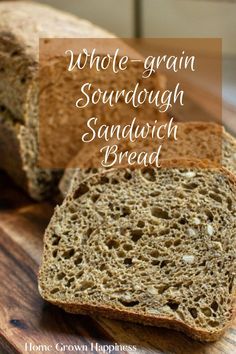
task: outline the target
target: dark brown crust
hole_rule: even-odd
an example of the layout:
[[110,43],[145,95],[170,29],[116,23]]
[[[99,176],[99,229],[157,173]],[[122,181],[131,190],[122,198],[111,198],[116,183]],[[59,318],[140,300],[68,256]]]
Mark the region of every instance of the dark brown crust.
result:
[[[83,304],[73,304],[59,303],[55,301],[49,300],[49,302],[62,308],[67,312],[77,314],[81,314],[93,316],[102,316],[108,318],[122,320],[151,326],[162,327],[173,329],[183,332],[191,337],[200,341],[209,342],[218,340],[224,333],[231,323],[230,321],[223,329],[218,331],[212,332],[205,331],[199,328],[193,328],[189,326],[183,322],[165,317],[157,317],[149,315],[135,313],[135,312],[117,309],[109,307],[97,305]],[[231,322],[235,314],[232,315]]]
[[[42,297],[49,302],[62,308],[67,312],[79,314],[87,314],[93,316],[99,315],[110,318],[124,320],[131,322],[134,322],[146,325],[169,328],[181,331],[193,338],[202,341],[210,342],[219,339],[230,325],[236,313],[235,302],[235,294],[232,294],[232,314],[231,319],[224,328],[212,332],[206,331],[200,328],[194,328],[181,321],[165,317],[160,317],[143,314],[139,314],[134,312],[100,305],[93,305],[85,303],[75,303],[63,301],[56,301],[47,297],[47,290],[42,290],[41,284],[43,283],[42,264],[39,271],[39,291]],[[220,172],[230,180],[236,193],[236,177],[224,167],[219,168],[206,161],[182,159],[183,160],[162,160],[162,168],[183,168],[187,167],[196,168],[205,168]],[[87,178],[85,181],[96,176],[103,176],[113,172],[116,169],[112,169]],[[44,246],[47,242],[47,237],[48,233],[46,229],[44,237]],[[65,200],[71,196],[69,195]]]

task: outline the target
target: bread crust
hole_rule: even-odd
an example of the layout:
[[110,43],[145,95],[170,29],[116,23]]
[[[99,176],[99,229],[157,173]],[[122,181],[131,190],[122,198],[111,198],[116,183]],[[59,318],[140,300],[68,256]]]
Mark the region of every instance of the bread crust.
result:
[[212,342],[218,340],[230,326],[233,320],[235,314],[235,310],[232,316],[231,321],[222,329],[218,331],[213,332],[209,332],[205,331],[200,328],[193,328],[185,323],[175,319],[171,319],[166,317],[156,317],[146,314],[140,314],[130,311],[112,308],[107,306],[99,306],[88,304],[68,304],[64,303],[64,304],[49,300],[51,303],[61,308],[65,311],[69,313],[86,315],[95,316],[99,315],[103,317],[131,322],[138,323],[144,325],[154,326],[159,327],[163,327],[180,331],[197,340],[205,342]]

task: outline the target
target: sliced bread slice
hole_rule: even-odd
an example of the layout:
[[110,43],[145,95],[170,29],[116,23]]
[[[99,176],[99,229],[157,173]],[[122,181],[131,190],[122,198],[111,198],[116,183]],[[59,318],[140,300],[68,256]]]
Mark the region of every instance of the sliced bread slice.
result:
[[[234,174],[236,175],[236,142],[235,138],[225,131],[224,127],[213,123],[205,122],[188,122],[184,123],[178,123],[178,140],[175,142],[166,140],[162,147],[160,158],[164,159],[183,158],[190,158],[195,159],[200,157],[203,158],[208,158],[211,162],[218,158],[220,150],[222,149],[222,165]],[[64,198],[72,185],[80,182],[84,179],[93,174],[98,172],[102,172],[105,168],[99,168],[97,164],[101,161],[101,157],[98,152],[93,154],[94,161],[90,161],[91,165],[86,168],[79,168],[81,157],[80,159],[81,151],[71,162],[68,167],[64,172],[59,184],[60,192]],[[119,142],[119,150],[129,150],[132,148],[127,145],[127,141]],[[137,143],[136,149],[148,149],[143,145],[147,142],[144,140]],[[149,151],[154,151],[154,148],[148,147]],[[78,166],[78,168],[70,168],[70,166]]]
[[206,168],[202,169],[200,165],[192,162],[192,167],[178,168],[165,162],[165,166],[160,170],[150,167],[141,170],[115,169],[91,176],[77,185],[75,190],[68,194],[62,205],[57,207],[45,234],[43,259],[39,274],[39,291],[44,299],[63,308],[69,312],[104,316],[151,325],[174,328],[203,341],[212,341],[217,339],[227,327],[233,315],[236,234],[236,192],[235,178],[225,169]]

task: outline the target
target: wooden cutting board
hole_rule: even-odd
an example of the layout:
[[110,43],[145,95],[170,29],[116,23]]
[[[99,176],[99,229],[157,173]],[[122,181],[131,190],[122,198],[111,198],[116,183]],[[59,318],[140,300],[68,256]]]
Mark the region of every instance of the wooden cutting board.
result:
[[[40,298],[37,288],[37,275],[42,249],[43,234],[53,211],[53,205],[49,203],[34,203],[23,194],[18,188],[13,185],[5,175],[0,174],[0,315],[0,354],[9,353],[30,353],[26,348],[26,344],[34,346],[31,353],[45,353],[44,349],[48,346],[52,349],[49,353],[58,353],[55,348],[57,342],[65,345],[80,346],[81,350],[75,353],[109,353],[98,346],[111,345],[135,346],[137,351],[123,350],[112,351],[112,353],[137,353],[212,354],[231,354],[236,353],[236,322],[230,327],[222,339],[216,343],[204,344],[197,342],[178,332],[166,329],[149,327],[105,319],[66,314],[61,310],[45,302]],[[74,353],[71,348],[66,348],[60,353]],[[96,349],[90,350],[90,343],[97,344]]]

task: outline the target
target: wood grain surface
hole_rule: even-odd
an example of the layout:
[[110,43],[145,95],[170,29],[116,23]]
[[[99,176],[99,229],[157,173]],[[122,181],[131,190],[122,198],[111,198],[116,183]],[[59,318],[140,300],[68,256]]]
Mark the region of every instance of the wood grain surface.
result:
[[[55,348],[56,343],[62,343],[66,345],[87,345],[88,350],[82,349],[76,353],[108,353],[108,351],[96,350],[90,350],[90,344],[107,345],[117,344],[136,347],[136,351],[122,350],[112,351],[112,353],[140,353],[209,354],[232,354],[236,352],[236,322],[231,326],[220,341],[209,344],[200,343],[180,333],[166,329],[149,327],[105,319],[67,314],[61,310],[45,302],[40,298],[37,287],[37,274],[41,256],[44,230],[48,223],[53,210],[53,205],[49,203],[34,203],[9,181],[6,175],[0,174],[0,277],[1,281],[0,290],[0,354],[10,353],[31,353],[26,349],[26,344],[52,346],[50,353],[58,353]],[[32,353],[46,353],[42,350],[33,350]],[[62,353],[74,353],[70,350],[66,350]]]

